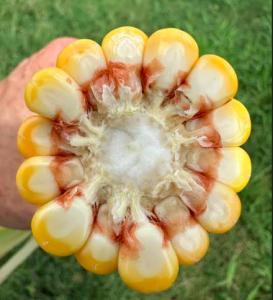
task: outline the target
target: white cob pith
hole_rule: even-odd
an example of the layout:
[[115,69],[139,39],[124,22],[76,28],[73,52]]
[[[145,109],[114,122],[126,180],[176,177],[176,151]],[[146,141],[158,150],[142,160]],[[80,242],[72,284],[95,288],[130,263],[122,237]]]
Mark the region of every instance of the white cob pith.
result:
[[123,281],[132,288],[145,293],[156,292],[166,289],[174,282],[178,272],[178,265],[189,265],[197,262],[206,254],[209,244],[208,232],[223,233],[231,229],[239,219],[242,205],[236,193],[245,187],[251,175],[251,162],[246,152],[239,147],[249,138],[251,127],[250,117],[244,105],[234,99],[238,86],[237,76],[231,66],[223,59],[214,55],[206,55],[200,58],[197,44],[189,34],[177,29],[165,29],[157,31],[149,38],[140,30],[130,27],[123,27],[110,32],[105,38],[101,46],[90,40],[79,40],[67,46],[58,57],[57,68],[44,69],[33,76],[26,89],[26,103],[30,110],[41,115],[29,118],[21,126],[18,136],[19,150],[27,159],[20,168],[17,175],[18,189],[24,199],[39,206],[32,222],[33,235],[41,247],[50,254],[61,256],[75,254],[80,264],[89,271],[98,274],[106,274],[118,269]]

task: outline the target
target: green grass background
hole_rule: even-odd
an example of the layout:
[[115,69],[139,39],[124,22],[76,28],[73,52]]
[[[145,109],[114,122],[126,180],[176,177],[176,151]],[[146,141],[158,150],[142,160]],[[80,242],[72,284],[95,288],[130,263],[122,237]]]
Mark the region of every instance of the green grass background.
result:
[[249,109],[253,124],[252,136],[245,146],[253,161],[253,175],[249,186],[240,194],[243,205],[243,213],[239,223],[230,233],[220,236],[211,236],[211,249],[201,263],[194,266],[181,268],[177,281],[168,291],[153,295],[141,295],[127,288],[116,273],[106,277],[93,275],[86,272],[77,264],[74,257],[64,258],[51,257],[40,250],[36,251],[0,288],[0,300],[22,300],[29,299],[46,300],[50,299],[63,300],[135,300],[261,300],[271,300],[271,149],[271,72],[272,68],[271,53],[271,0],[218,0],[213,1],[187,0],[76,0],[56,1],[38,0],[0,0],[0,79],[5,76],[24,58],[29,56],[56,37],[65,36],[74,36],[80,38],[89,38],[100,42],[106,33],[114,28],[124,25],[130,25],[140,28],[149,35],[160,28],[169,27],[181,28],[194,36],[200,47],[201,53],[215,53],[224,57],[235,67],[240,81],[240,88],[237,96]]

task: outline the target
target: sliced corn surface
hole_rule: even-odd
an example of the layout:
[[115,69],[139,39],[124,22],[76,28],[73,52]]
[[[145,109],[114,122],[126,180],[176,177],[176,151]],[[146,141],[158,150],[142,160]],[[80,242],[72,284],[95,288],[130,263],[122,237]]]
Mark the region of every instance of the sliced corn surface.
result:
[[247,153],[241,147],[250,136],[251,128],[250,116],[245,106],[234,98],[238,88],[238,80],[235,71],[227,61],[217,55],[205,55],[199,58],[198,44],[187,32],[172,28],[158,30],[148,38],[140,29],[127,26],[115,29],[106,35],[101,45],[89,39],[80,39],[65,47],[58,57],[56,68],[47,68],[36,73],[26,87],[25,98],[28,108],[38,115],[28,118],[20,127],[17,140],[19,150],[26,159],[18,170],[16,181],[21,197],[38,207],[32,221],[33,234],[41,248],[52,255],[61,256],[74,255],[83,268],[95,274],[108,274],[117,270],[125,283],[134,290],[144,293],[160,292],[170,287],[176,279],[179,267],[195,264],[206,255],[209,245],[209,232],[219,234],[227,232],[238,222],[241,212],[241,203],[237,194],[248,184],[251,174],[251,161]]

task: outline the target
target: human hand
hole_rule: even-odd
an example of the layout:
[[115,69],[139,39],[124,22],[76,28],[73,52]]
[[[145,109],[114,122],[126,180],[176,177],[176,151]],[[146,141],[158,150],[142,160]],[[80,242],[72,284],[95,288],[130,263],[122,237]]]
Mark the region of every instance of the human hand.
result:
[[30,229],[30,222],[35,210],[34,206],[22,200],[16,186],[16,173],[20,165],[24,159],[20,154],[17,148],[17,133],[20,126],[23,121],[32,114],[27,108],[24,101],[24,93],[26,84],[37,71],[44,68],[55,66],[58,55],[64,47],[75,40],[74,38],[63,37],[54,40],[44,48],[19,64],[5,79],[0,82],[0,226],[22,229]]

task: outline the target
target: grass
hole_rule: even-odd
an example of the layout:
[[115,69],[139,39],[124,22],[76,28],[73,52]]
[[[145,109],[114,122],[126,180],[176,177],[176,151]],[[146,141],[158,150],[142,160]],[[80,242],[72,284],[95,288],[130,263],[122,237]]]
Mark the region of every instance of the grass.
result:
[[149,34],[160,28],[169,27],[178,27],[192,34],[199,44],[202,53],[216,53],[228,59],[235,68],[240,79],[240,89],[237,96],[249,109],[253,124],[253,133],[245,147],[253,160],[253,175],[249,186],[240,194],[243,205],[243,213],[239,224],[228,234],[221,236],[211,236],[211,249],[202,262],[192,267],[181,268],[180,275],[173,287],[167,291],[157,295],[143,295],[133,292],[124,285],[116,272],[106,278],[86,273],[76,262],[75,258],[58,258],[52,257],[38,250],[20,267],[13,274],[0,288],[0,299],[72,300],[117,300],[135,299],[142,300],[190,300],[194,299],[209,300],[271,300],[271,138],[271,73],[272,69],[271,52],[271,0],[217,0],[213,1],[185,0],[99,0],[68,0],[64,1],[24,0],[0,0],[0,78],[4,77],[23,59],[39,49],[56,37],[67,35],[84,38],[90,38],[100,42],[105,34],[112,29],[125,24],[138,27]]

